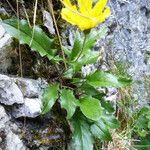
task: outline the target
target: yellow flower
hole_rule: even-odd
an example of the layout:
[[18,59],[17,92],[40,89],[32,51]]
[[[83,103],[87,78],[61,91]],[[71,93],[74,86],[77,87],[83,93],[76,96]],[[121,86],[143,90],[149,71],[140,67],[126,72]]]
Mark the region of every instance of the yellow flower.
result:
[[66,20],[68,22],[74,25],[77,25],[81,30],[85,30],[90,29],[95,27],[99,24],[105,21],[106,18],[110,16],[111,12],[109,7],[106,7],[107,3],[108,0],[98,0],[96,4],[94,6],[93,2],[95,0],[78,0],[78,5],[71,5],[73,4],[69,1],[71,0],[61,0],[65,7],[66,8],[63,8],[61,12],[62,18]]

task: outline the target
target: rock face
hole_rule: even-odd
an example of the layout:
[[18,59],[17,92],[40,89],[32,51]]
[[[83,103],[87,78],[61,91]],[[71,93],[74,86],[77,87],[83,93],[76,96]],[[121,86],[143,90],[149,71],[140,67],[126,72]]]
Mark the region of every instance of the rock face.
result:
[[11,122],[10,119],[10,118],[6,113],[4,108],[0,105],[0,150],[27,150],[27,149],[24,145],[22,141],[20,139],[18,134],[19,130],[16,124]]
[[11,47],[12,43],[12,40],[10,35],[5,32],[4,28],[0,25],[0,72],[7,72],[7,69],[10,67],[11,63],[11,57],[13,54],[12,49],[12,45]]
[[150,89],[147,85],[146,87],[147,82],[150,82],[149,78],[150,76],[150,1],[148,0],[111,0],[109,4],[112,10],[112,18],[111,16],[106,24],[109,26],[110,30],[109,34],[105,40],[100,42],[98,45],[104,46],[106,53],[106,60],[110,66],[114,61],[118,61],[122,63],[126,63],[128,67],[124,69],[126,69],[129,75],[131,75],[133,79],[135,82],[133,86],[133,98],[139,100],[140,105],[146,105],[149,101],[150,97],[149,93]]
[[41,97],[42,91],[41,87],[42,87],[40,79],[39,81],[38,81],[30,79],[18,78],[11,78],[5,75],[1,75],[0,73],[0,103],[7,105],[11,105],[15,104],[13,107],[13,113],[14,117],[18,118],[19,117],[35,117],[39,115],[40,115],[42,106]]
[[40,115],[41,113],[41,111],[42,103],[40,99],[36,98],[32,99],[34,98],[24,98],[24,104],[19,106],[15,106],[13,110],[13,116],[16,118],[23,117],[27,117],[25,116],[30,117],[31,117],[33,118]]
[[21,91],[18,87],[9,77],[4,75],[0,75],[0,102],[6,105],[12,105],[16,103],[18,104],[22,104],[24,103],[23,96],[22,92]]
[[[50,114],[47,116],[40,116],[41,113],[42,103],[41,99],[42,89],[46,87],[47,83],[40,80],[36,80],[14,77],[9,77],[5,75],[0,75],[0,131],[0,150],[21,150],[36,149],[47,150],[52,147],[56,147],[59,149],[65,149],[65,134],[62,128],[52,118]],[[27,117],[24,121],[23,117]],[[7,109],[7,114],[6,112]]]
[[24,97],[33,98],[38,98],[39,96],[39,92],[41,91],[41,87],[39,86],[40,82],[41,81],[31,80],[33,79],[18,78],[13,78],[14,81],[18,86],[21,90],[21,93],[22,91]]

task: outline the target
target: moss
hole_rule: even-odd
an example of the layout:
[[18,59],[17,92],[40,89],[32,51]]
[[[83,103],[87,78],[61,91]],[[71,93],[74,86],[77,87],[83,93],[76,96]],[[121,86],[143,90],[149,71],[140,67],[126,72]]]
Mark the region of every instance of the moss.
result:
[[4,20],[10,18],[8,16],[2,13],[0,13],[0,19]]
[[150,51],[149,53],[148,51],[144,53],[144,61],[146,65],[150,59]]
[[[49,119],[45,118],[48,116],[42,116],[40,117],[29,119],[26,120],[26,124],[24,129],[22,131],[22,138],[26,146],[30,149],[39,149],[40,146],[45,146],[49,148],[54,148],[54,147],[61,150],[62,148],[63,150],[66,146],[66,140],[65,138],[67,137],[64,132],[64,131],[61,127],[60,122],[58,122],[55,120],[48,118]],[[19,124],[23,124],[22,120]],[[25,129],[25,133],[24,131]]]
[[131,77],[127,72],[127,70],[130,66],[131,65],[127,62],[122,61],[118,61],[116,62],[115,63],[116,69],[115,73],[119,76],[123,76],[125,78],[131,78]]
[[150,97],[150,76],[146,76],[144,81],[146,90],[148,94],[147,93],[148,97],[146,98],[148,99],[147,103],[149,101]]

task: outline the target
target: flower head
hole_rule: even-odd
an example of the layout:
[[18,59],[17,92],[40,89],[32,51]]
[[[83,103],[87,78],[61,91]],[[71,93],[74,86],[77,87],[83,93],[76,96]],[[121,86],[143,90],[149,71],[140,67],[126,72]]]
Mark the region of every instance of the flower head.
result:
[[63,8],[61,12],[62,18],[66,20],[68,22],[74,25],[77,25],[81,30],[85,30],[90,29],[95,27],[99,24],[105,21],[106,18],[110,16],[111,12],[109,7],[106,7],[107,3],[108,0],[98,0],[96,4],[94,6],[94,0],[77,0],[78,4],[77,5],[73,5],[70,1],[71,0],[61,0],[65,7],[66,8]]

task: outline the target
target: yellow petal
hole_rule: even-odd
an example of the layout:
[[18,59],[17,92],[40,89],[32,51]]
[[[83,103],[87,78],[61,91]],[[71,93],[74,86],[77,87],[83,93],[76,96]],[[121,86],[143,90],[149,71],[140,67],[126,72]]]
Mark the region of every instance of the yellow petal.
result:
[[107,17],[108,18],[111,14],[111,12],[110,7],[107,7],[102,14],[98,17],[99,19],[98,18],[99,22],[100,23],[101,23],[105,21]]
[[97,21],[96,21],[92,18],[87,18],[83,16],[80,15],[79,12],[76,12],[76,13],[67,8],[63,8],[61,12],[62,18],[66,20],[68,22],[74,25],[76,25],[82,30],[84,30],[92,28],[96,26],[97,25]]
[[78,3],[79,9],[82,14],[87,15],[89,14],[92,8],[93,0],[78,0]]
[[102,12],[104,9],[108,1],[109,0],[99,0],[94,7],[92,11],[92,16],[98,16],[101,12],[102,14]]
[[109,16],[111,12],[109,7],[105,8],[106,4],[107,4],[107,0],[99,0],[96,4],[92,10],[92,8],[93,0],[78,0],[78,4],[79,10],[78,12],[77,7],[76,5],[72,5],[70,0],[62,0],[66,8],[63,8],[61,12],[62,18],[66,20],[68,22],[74,25],[77,25],[81,30],[85,30],[90,29],[95,27],[100,23],[104,21]]
[[72,5],[70,1],[71,0],[64,0],[62,1],[66,7],[72,7]]
[[85,20],[84,22],[80,22],[78,25],[81,30],[84,31],[82,30],[87,30],[93,28],[97,25],[97,23],[93,21]]
[[74,25],[77,25],[79,20],[80,20],[83,18],[77,14],[79,13],[77,11],[76,13],[71,10],[67,8],[63,8],[61,12],[62,18],[66,20],[68,22]]
[[92,8],[93,0],[85,0],[85,4],[88,10],[91,10]]

